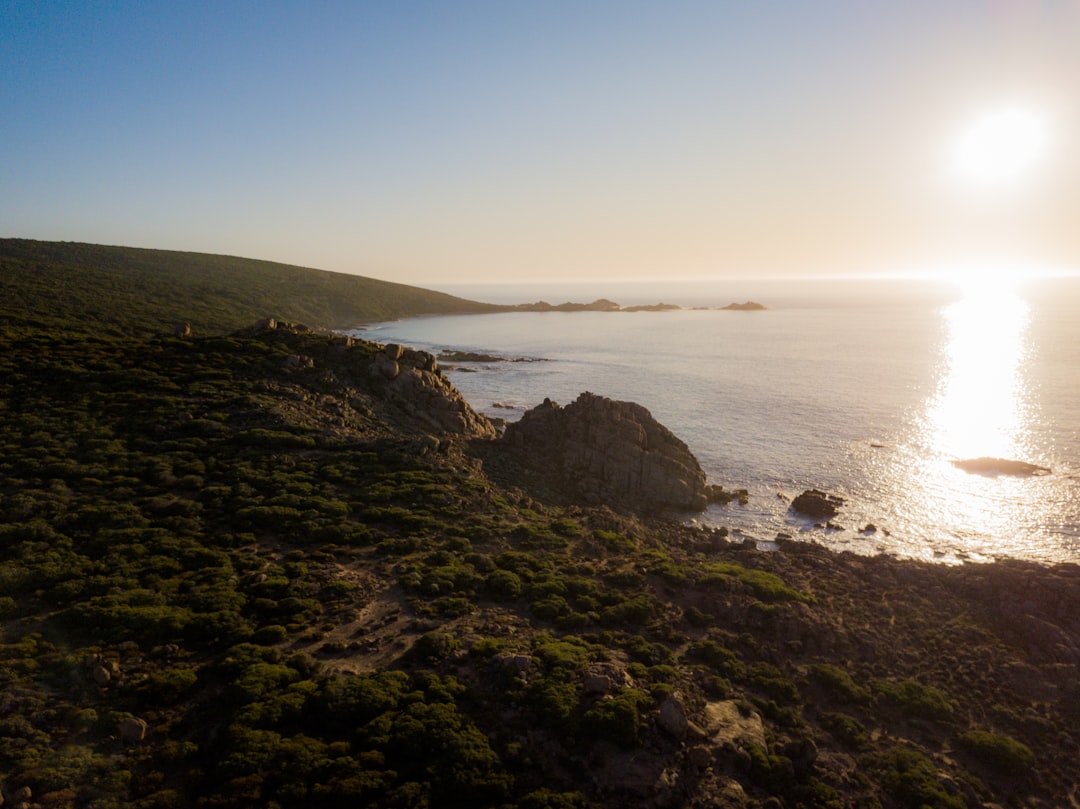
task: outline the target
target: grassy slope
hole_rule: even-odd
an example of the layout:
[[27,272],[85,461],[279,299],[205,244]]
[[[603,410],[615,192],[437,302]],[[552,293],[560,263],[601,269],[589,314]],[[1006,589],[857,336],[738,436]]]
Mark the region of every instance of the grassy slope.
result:
[[116,332],[131,330],[158,332],[171,330],[176,323],[188,322],[197,333],[218,333],[235,330],[268,316],[306,324],[314,328],[349,328],[358,324],[415,315],[493,311],[498,308],[423,289],[368,278],[237,257],[77,243],[0,239],[0,324],[70,330],[79,327]]

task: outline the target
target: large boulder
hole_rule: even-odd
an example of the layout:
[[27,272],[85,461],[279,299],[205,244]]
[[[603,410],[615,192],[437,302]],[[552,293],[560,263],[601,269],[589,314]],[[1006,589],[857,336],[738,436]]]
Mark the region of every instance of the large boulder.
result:
[[830,519],[835,516],[844,502],[843,498],[814,489],[805,491],[792,501],[792,509],[802,514],[818,519]]
[[701,510],[709,503],[713,488],[706,485],[706,476],[685,443],[653,418],[647,409],[635,403],[616,401],[586,392],[564,408],[548,400],[528,412],[518,422],[508,425],[501,443],[510,448],[533,478],[541,478],[547,487],[558,490],[574,500],[606,504],[614,508],[641,513],[681,510]]

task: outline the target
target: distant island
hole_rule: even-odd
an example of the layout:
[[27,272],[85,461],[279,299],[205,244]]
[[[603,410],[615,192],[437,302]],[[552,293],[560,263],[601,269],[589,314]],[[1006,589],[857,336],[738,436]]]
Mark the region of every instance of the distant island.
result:
[[[532,303],[523,303],[510,307],[510,311],[531,312],[567,312],[600,311],[607,312],[674,311],[683,309],[680,305],[660,302],[655,304],[643,305],[623,306],[608,299],[601,298],[589,303],[564,302],[556,305],[543,300]],[[756,311],[768,309],[764,305],[753,301],[748,301],[744,303],[731,303],[723,307],[718,307],[719,310],[744,311]]]
[[731,303],[721,308],[724,310],[735,311],[762,311],[767,309],[767,307],[760,303],[753,301],[748,301],[743,303]]

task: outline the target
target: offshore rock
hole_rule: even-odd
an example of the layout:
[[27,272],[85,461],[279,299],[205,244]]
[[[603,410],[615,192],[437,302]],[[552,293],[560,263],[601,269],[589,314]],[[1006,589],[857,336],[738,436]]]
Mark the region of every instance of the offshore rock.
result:
[[951,463],[958,468],[969,473],[991,476],[1003,475],[1022,476],[1050,475],[1052,470],[1048,468],[1018,460],[985,457],[981,457],[973,459],[956,460]]
[[814,489],[803,492],[794,499],[791,508],[800,513],[818,519],[830,519],[838,513],[839,508],[844,502],[843,498]]
[[540,477],[551,487],[587,503],[604,503],[621,510],[644,513],[678,510],[701,510],[709,503],[710,491],[704,473],[685,443],[654,419],[647,409],[635,403],[616,401],[586,392],[564,408],[548,400],[524,414],[520,421],[508,425],[501,443],[516,453],[519,461],[533,476]]

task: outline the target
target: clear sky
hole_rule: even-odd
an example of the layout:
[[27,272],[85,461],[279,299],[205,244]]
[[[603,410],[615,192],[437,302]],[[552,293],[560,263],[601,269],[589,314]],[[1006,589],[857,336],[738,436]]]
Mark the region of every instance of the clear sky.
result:
[[[1044,268],[1080,268],[1080,4],[1075,0],[791,0],[638,2],[634,0],[399,0],[51,2],[47,0],[0,0],[0,235],[245,255],[417,284],[487,281],[631,280],[918,271],[982,263]],[[956,151],[978,122],[1003,110],[1019,110],[1039,125],[1039,137],[1023,167],[1004,180],[965,174]]]

